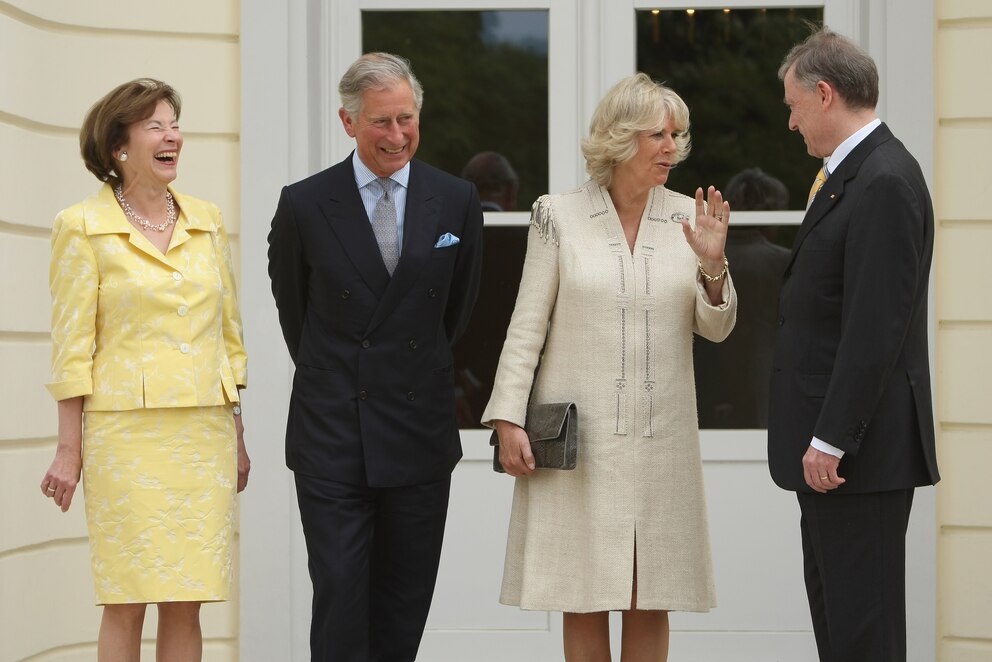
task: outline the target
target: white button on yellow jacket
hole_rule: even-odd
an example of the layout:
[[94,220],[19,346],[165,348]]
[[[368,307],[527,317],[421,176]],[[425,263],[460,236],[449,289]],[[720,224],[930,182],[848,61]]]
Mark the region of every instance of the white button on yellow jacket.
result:
[[54,222],[50,282],[52,297],[53,382],[46,386],[57,401],[84,395],[84,410],[125,410],[143,408],[211,406],[238,401],[238,386],[246,386],[246,358],[229,246],[217,206],[170,190],[181,210],[167,253],[163,255],[126,218],[107,184],[99,192],[60,213]]

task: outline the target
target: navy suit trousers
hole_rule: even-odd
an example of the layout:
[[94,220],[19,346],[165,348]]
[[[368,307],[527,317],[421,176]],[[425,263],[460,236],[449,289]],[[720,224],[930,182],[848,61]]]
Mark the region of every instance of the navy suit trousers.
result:
[[314,589],[311,630],[311,658],[313,662],[414,662],[433,596],[443,538],[451,478],[431,483],[391,488],[372,488],[341,483],[296,473],[296,487],[309,558],[309,569]]
[[863,494],[799,493],[805,581],[820,662],[906,662],[905,541],[914,490],[907,489]]

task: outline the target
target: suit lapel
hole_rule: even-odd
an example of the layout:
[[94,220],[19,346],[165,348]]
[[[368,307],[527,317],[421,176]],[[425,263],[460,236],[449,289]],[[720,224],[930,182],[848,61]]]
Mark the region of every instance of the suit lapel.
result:
[[892,138],[892,134],[884,122],[862,140],[841,163],[836,172],[832,173],[817,193],[803,220],[793,246],[792,253],[786,271],[791,267],[803,243],[814,227],[823,220],[838,202],[842,199],[846,189],[851,186],[850,182],[855,178],[864,160],[881,144]]
[[329,196],[318,204],[321,211],[354,267],[377,298],[381,299],[385,293],[390,281],[369,220],[356,185],[351,156],[328,170],[326,186]]
[[[404,234],[403,245],[399,261],[367,329],[369,334],[393,311],[419,277],[429,260],[440,219],[441,199],[435,195],[420,163],[414,160],[411,165],[404,221]],[[370,227],[369,231],[377,255],[380,254]],[[379,265],[383,263],[379,255]]]

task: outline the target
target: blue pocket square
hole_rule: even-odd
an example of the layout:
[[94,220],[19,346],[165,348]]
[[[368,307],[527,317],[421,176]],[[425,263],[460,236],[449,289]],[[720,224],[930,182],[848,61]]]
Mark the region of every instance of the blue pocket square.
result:
[[460,239],[456,236],[450,233],[446,233],[439,237],[439,238],[433,248],[444,248],[456,245],[460,243]]

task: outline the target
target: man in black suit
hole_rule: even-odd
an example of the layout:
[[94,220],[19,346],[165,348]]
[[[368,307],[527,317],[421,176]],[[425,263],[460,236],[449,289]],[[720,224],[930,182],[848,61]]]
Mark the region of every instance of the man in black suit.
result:
[[905,536],[915,487],[937,483],[927,336],[927,296],[934,237],[933,209],[919,164],[874,113],[878,97],[878,75],[873,59],[851,41],[824,28],[790,51],[779,70],[790,112],[789,128],[801,132],[811,155],[825,159],[826,181],[813,196],[796,239],[780,295],[778,328],[771,376],[768,459],[772,477],[780,487],[797,492],[800,507],[805,579],[819,656],[822,662],[886,662],[906,659],[905,590]]
[[404,59],[386,53],[369,53],[357,60],[342,77],[340,118],[348,135],[356,139],[357,150],[341,163],[283,189],[269,237],[269,272],[284,337],[296,367],[286,435],[287,466],[294,472],[314,591],[311,630],[311,660],[322,662],[408,662],[415,659],[433,595],[446,518],[451,472],[462,455],[455,413],[451,346],[468,323],[477,293],[481,268],[482,214],[475,186],[412,158],[418,146],[422,88]]

